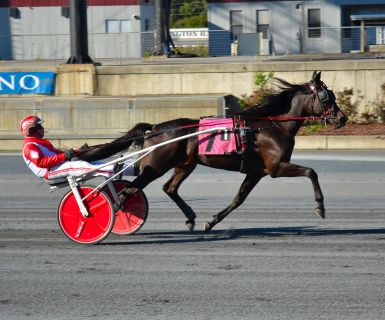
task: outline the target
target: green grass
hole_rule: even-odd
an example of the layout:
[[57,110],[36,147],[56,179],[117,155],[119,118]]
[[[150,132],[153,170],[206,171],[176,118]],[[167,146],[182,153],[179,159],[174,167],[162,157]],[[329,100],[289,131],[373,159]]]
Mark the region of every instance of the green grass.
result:
[[308,133],[310,134],[315,133],[319,131],[325,127],[325,125],[323,124],[309,124],[311,125],[307,125],[303,127],[303,130]]

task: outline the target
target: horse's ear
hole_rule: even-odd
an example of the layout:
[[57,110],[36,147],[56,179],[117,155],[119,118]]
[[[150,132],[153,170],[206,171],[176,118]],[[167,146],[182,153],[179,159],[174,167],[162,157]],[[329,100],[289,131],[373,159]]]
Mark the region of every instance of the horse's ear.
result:
[[312,82],[315,83],[319,83],[321,78],[321,71],[317,73],[318,72],[314,71],[312,77]]

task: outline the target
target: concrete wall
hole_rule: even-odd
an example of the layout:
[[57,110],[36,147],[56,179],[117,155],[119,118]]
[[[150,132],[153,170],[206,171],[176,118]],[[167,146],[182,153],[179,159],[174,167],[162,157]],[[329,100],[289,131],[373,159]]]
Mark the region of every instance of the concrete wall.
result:
[[252,63],[200,64],[152,65],[108,66],[101,66],[95,68],[97,85],[95,85],[95,91],[88,93],[100,96],[128,96],[153,95],[180,95],[203,94],[231,94],[237,97],[250,93],[254,90],[253,79],[257,72],[274,72],[274,76],[282,78],[293,83],[302,83],[310,80],[314,70],[322,70],[322,79],[334,92],[342,92],[346,87],[354,90],[353,102],[359,101],[358,110],[361,113],[368,110],[374,102],[385,98],[380,86],[385,83],[385,60],[379,59],[370,60],[341,60],[309,62],[297,61],[264,61]]
[[313,62],[293,61],[261,61],[243,63],[167,64],[138,64],[113,66],[75,65],[62,64],[56,67],[13,66],[5,67],[0,67],[0,71],[57,71],[56,97],[79,96],[121,97],[158,96],[211,95],[215,96],[232,95],[239,98],[245,94],[249,94],[254,90],[253,79],[257,72],[273,72],[274,76],[282,78],[293,83],[303,83],[310,79],[314,70],[322,70],[322,79],[334,92],[341,92],[346,88],[354,90],[352,102],[357,101],[359,114],[369,110],[374,103],[385,99],[380,86],[385,83],[385,59],[375,59],[363,60],[329,60]]
[[274,76],[282,78],[293,83],[303,83],[310,79],[314,70],[322,70],[322,79],[334,92],[341,92],[346,88],[354,90],[353,102],[359,102],[358,109],[360,113],[368,110],[375,102],[385,99],[380,86],[385,83],[385,59],[358,59],[354,60],[294,61],[265,61],[224,63],[162,64],[155,64],[148,63],[112,66],[76,65],[61,64],[56,67],[37,67],[32,65],[6,66],[0,67],[0,71],[57,71],[56,97],[89,96],[98,97],[135,97],[158,96],[179,96],[202,95],[216,96],[233,95],[239,98],[245,94],[249,94],[254,90],[253,78],[257,72],[273,72]]
[[120,136],[139,122],[158,123],[164,121],[183,117],[194,118],[212,115],[223,115],[225,111],[225,100],[223,96],[195,96],[151,97],[138,97],[134,98],[118,97],[33,97],[4,98],[0,99],[0,151],[20,150],[22,142],[22,137],[19,132],[19,124],[21,119],[30,114],[36,114],[45,119],[46,136],[55,142],[57,146],[72,147],[79,146],[84,143],[95,144],[106,142]]
[[50,138],[63,138],[69,141],[82,141],[92,139],[109,140],[117,136],[138,122],[156,123],[181,117],[197,118],[201,116],[220,115],[225,113],[224,108],[241,96],[253,92],[253,78],[257,72],[266,72],[273,71],[274,75],[293,83],[303,83],[310,79],[314,70],[322,70],[322,80],[337,93],[345,88],[353,88],[356,95],[353,102],[361,96],[359,111],[364,113],[374,102],[385,98],[380,88],[385,82],[385,60],[379,59],[366,60],[302,62],[290,61],[275,62],[271,61],[239,63],[171,64],[151,64],[116,66],[72,65],[61,65],[53,67],[19,66],[0,67],[0,71],[33,71],[57,70],[56,97],[34,96],[2,97],[0,101],[0,128],[1,150],[14,150],[21,143],[18,129],[19,121],[26,115],[31,113],[40,115],[47,120],[46,124]]

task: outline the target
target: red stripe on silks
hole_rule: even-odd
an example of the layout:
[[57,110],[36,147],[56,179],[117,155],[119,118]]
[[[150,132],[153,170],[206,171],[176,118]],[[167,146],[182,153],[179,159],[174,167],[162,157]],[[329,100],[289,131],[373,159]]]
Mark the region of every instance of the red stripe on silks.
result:
[[[56,7],[54,6],[69,7],[69,0],[0,0],[0,7]],[[87,0],[87,6],[114,6],[135,5],[140,5],[140,0]]]
[[47,177],[45,178],[51,177],[55,177],[55,176],[66,172],[73,171],[82,170],[86,171],[90,171],[90,169],[88,168],[75,168],[77,169],[71,168],[66,168],[68,169],[59,170],[51,172],[52,171],[47,171]]
[[[51,178],[56,176],[57,175],[67,172],[74,171],[78,171],[80,170],[88,172],[93,171],[93,169],[87,168],[66,168],[68,169],[58,170],[53,172],[47,171],[47,177],[44,178],[52,177]],[[98,173],[103,173],[108,174],[112,173],[111,171],[99,170],[94,171]]]

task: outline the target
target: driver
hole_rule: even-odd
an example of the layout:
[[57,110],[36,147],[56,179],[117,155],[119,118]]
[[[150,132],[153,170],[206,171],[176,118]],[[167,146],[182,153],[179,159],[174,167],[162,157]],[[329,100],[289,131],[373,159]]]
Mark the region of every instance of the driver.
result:
[[32,115],[26,117],[21,121],[20,126],[21,133],[24,137],[22,149],[23,158],[27,165],[36,176],[49,180],[54,180],[71,176],[78,176],[94,170],[94,175],[99,175],[107,177],[111,177],[114,173],[114,165],[108,165],[95,171],[95,169],[103,162],[94,162],[90,163],[76,159],[76,152],[72,149],[64,150],[56,149],[49,140],[43,139],[44,135],[44,127],[42,126],[43,120],[36,116]]

